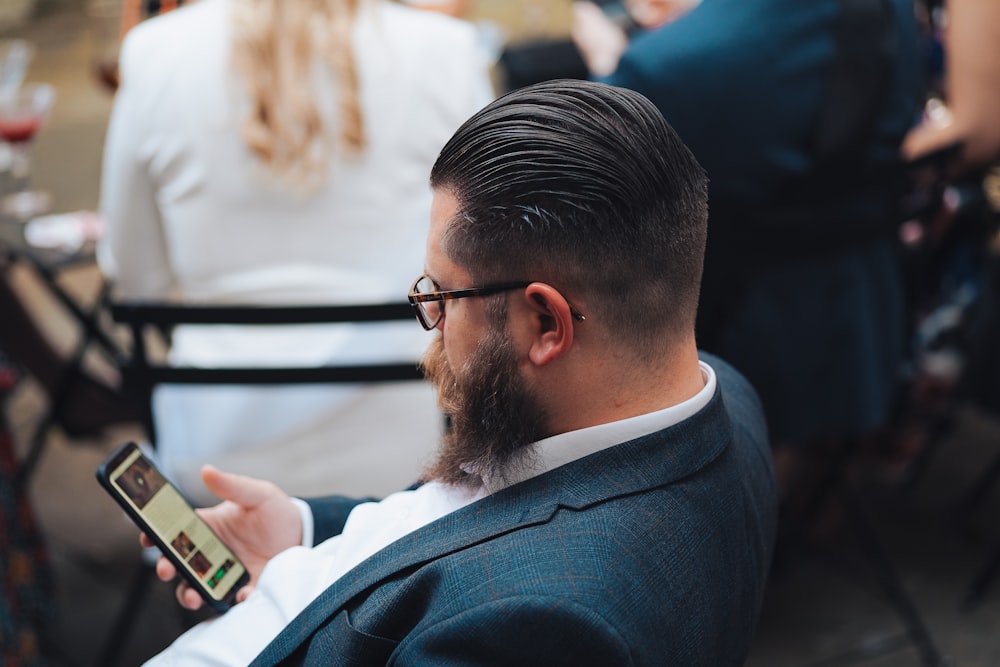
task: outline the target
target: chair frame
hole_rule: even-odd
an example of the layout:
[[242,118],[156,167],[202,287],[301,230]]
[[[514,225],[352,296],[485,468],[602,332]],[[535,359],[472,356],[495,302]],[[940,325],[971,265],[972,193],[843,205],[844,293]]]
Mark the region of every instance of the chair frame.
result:
[[[147,335],[156,335],[166,342],[174,326],[181,325],[265,325],[272,326],[375,323],[408,320],[419,329],[412,307],[408,302],[396,303],[348,305],[191,305],[172,303],[119,301],[110,303],[109,310],[114,321],[131,329],[132,351],[120,365],[126,394],[138,402],[147,436],[155,448],[155,425],[152,410],[152,395],[155,387],[162,384],[215,385],[252,385],[374,383],[424,380],[424,376],[415,361],[367,364],[342,364],[314,367],[201,367],[175,366],[155,360],[147,340]],[[129,630],[154,578],[152,563],[143,561],[133,576],[121,608],[101,649],[96,664],[112,666],[118,663],[123,645],[121,638],[131,636]]]
[[424,376],[415,362],[390,362],[361,365],[341,364],[316,367],[199,367],[175,366],[155,361],[147,343],[147,334],[152,331],[167,339],[172,328],[178,325],[259,325],[278,326],[340,323],[346,324],[415,320],[410,303],[343,305],[190,305],[150,302],[115,302],[110,305],[111,318],[131,329],[132,353],[121,366],[126,393],[139,399],[148,438],[155,444],[155,431],[151,405],[151,398],[154,387],[161,384],[221,384],[246,385],[368,383],[422,380]]
[[27,439],[27,450],[18,465],[13,484],[25,489],[31,482],[49,440],[49,436],[76,383],[84,372],[85,357],[92,348],[102,353],[107,361],[116,367],[121,363],[122,354],[117,343],[105,329],[103,319],[110,295],[111,284],[103,280],[90,303],[73,294],[62,285],[61,278],[65,271],[93,265],[96,259],[92,246],[72,251],[34,247],[25,240],[23,225],[14,225],[0,214],[0,257],[0,261],[27,267],[47,293],[56,300],[63,311],[80,330],[67,360],[67,371],[49,397],[48,403]]

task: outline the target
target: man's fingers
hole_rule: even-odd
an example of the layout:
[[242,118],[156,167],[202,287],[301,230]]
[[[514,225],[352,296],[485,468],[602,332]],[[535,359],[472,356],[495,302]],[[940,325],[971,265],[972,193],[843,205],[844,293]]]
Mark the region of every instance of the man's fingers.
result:
[[200,609],[203,603],[201,596],[193,589],[185,584],[177,586],[176,592],[176,596],[179,603],[184,608],[194,611]]
[[176,569],[166,558],[159,558],[156,563],[155,570],[158,578],[164,581],[169,581],[173,579],[178,575]]
[[224,500],[229,500],[243,507],[254,507],[268,498],[273,492],[273,485],[268,482],[239,474],[224,472],[210,465],[204,465],[201,471],[202,478],[208,489],[215,495]]
[[238,591],[235,599],[238,604],[246,600],[253,591],[255,586],[251,585],[247,585],[242,588]]

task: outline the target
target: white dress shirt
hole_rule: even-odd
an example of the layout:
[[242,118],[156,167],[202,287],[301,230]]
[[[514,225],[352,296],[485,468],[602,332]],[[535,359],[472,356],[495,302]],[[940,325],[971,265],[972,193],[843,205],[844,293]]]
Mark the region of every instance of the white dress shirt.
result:
[[[359,505],[350,513],[342,533],[311,548],[304,546],[290,548],[273,558],[265,568],[253,593],[245,600],[220,617],[196,626],[179,637],[170,647],[146,664],[152,666],[240,666],[248,664],[315,598],[345,573],[381,549],[418,528],[502,488],[498,480],[486,480],[477,491],[430,482],[414,490],[396,493],[380,501]],[[697,394],[683,402],[659,411],[619,421],[557,435],[538,442],[532,467],[511,476],[510,484],[525,480],[609,447],[661,430],[687,419],[706,406],[715,392],[716,380],[714,371],[702,361],[701,368],[705,384]]]

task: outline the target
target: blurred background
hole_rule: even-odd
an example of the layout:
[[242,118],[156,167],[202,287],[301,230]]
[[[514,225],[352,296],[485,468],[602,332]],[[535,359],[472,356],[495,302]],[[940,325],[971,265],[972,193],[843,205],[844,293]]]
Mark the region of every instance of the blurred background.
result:
[[[960,609],[972,578],[1000,542],[1000,489],[989,491],[973,511],[961,504],[970,488],[1000,450],[1000,422],[968,405],[955,409],[955,421],[919,479],[908,485],[881,470],[864,478],[863,489],[877,526],[936,643],[955,666],[980,667],[1000,666],[1000,584],[970,608]],[[71,666],[95,665],[140,557],[136,531],[95,483],[94,470],[102,458],[122,440],[142,437],[140,431],[122,427],[98,439],[71,439],[57,429],[51,430],[28,492],[54,573],[55,606],[43,650],[47,664]],[[37,47],[26,80],[52,83],[57,95],[50,117],[31,147],[33,185],[50,193],[53,212],[94,211],[98,203],[101,152],[113,95],[98,76],[98,66],[107,55],[101,27],[81,0],[0,0],[0,37],[24,37]],[[923,664],[897,615],[854,558],[827,550],[786,554],[776,565],[749,665],[757,667],[840,665],[906,666]],[[471,0],[468,17],[479,23],[485,43],[497,50],[502,43],[542,37],[564,37],[570,28],[569,0]],[[192,620],[176,611],[170,587],[155,581],[129,635],[114,639],[122,644],[121,665],[137,664],[166,645]],[[71,351],[81,335],[77,322],[30,265],[13,266],[14,283],[62,350]],[[45,405],[31,381],[23,381],[6,406],[19,452],[23,456]],[[67,294],[86,308],[96,300],[102,279],[93,264],[85,262],[62,269],[54,278]],[[88,353],[87,365],[96,375],[112,377],[115,371],[98,353]],[[823,529],[838,536],[842,520],[834,514]],[[849,551],[853,544],[832,539]]]

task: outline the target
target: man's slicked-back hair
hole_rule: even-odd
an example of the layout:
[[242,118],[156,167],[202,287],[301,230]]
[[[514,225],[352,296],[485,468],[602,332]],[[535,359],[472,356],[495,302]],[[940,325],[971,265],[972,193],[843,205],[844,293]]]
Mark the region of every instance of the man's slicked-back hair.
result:
[[430,175],[433,189],[453,195],[459,206],[443,237],[444,251],[479,283],[503,280],[543,280],[582,302],[588,318],[603,318],[610,330],[630,339],[638,350],[653,353],[661,349],[665,335],[693,330],[707,226],[707,181],[703,170],[655,106],[637,92],[593,82],[559,79],[518,89],[492,102],[461,126],[443,149]]

